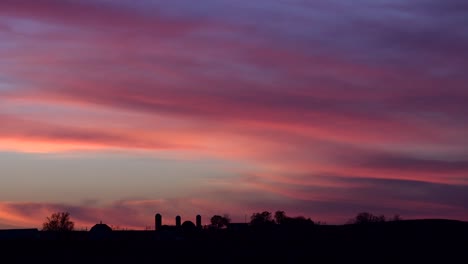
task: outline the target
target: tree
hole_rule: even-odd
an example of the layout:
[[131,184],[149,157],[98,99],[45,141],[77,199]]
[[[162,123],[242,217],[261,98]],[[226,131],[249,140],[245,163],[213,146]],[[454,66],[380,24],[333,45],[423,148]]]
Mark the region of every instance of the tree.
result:
[[385,222],[386,220],[384,215],[376,216],[370,213],[366,212],[360,212],[355,218],[350,220],[349,223],[352,224],[364,224],[381,222]]
[[224,228],[228,226],[231,220],[228,214],[223,215],[225,216],[215,215],[210,219],[211,223],[212,226],[218,229]]
[[292,225],[298,227],[303,227],[316,224],[310,218],[306,218],[303,216],[296,216],[298,217],[290,218],[288,217],[285,222],[290,225]]
[[309,218],[305,218],[304,216],[290,217],[286,215],[284,211],[276,211],[274,216],[275,222],[276,224],[286,226],[292,226],[303,227],[307,226],[314,225],[314,222]]
[[254,226],[263,226],[270,225],[274,223],[271,212],[265,211],[264,212],[252,214],[250,224]]
[[402,219],[400,215],[399,214],[395,214],[391,220],[389,221],[401,221]]
[[72,231],[74,228],[74,224],[75,223],[70,220],[70,213],[68,212],[56,212],[58,213],[53,213],[51,216],[46,218],[47,220],[43,224],[43,231],[58,231],[62,232],[67,231]]
[[287,218],[287,217],[284,211],[276,211],[274,216],[276,224],[283,224]]

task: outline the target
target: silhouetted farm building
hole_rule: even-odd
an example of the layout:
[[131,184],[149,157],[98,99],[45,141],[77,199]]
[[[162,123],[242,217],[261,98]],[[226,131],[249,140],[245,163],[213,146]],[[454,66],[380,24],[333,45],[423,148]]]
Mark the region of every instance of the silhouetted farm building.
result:
[[196,227],[200,229],[201,227],[202,229],[201,219],[201,215],[197,215],[196,218]]
[[201,223],[202,219],[200,214],[196,216],[196,225],[191,221],[187,220],[183,222],[181,216],[177,215],[175,218],[175,225],[162,225],[162,215],[158,213],[155,216],[155,232],[156,230],[155,238],[158,240],[177,240],[184,239],[185,235],[193,234],[196,230],[200,230],[202,227]]
[[95,225],[90,229],[89,234],[89,238],[93,240],[109,239],[111,237],[112,233],[112,228],[107,225],[102,223],[102,220],[100,223]]
[[162,226],[162,218],[161,214],[157,213],[159,214],[156,214],[155,219],[155,230],[160,230]]
[[189,233],[193,232],[197,229],[195,224],[191,221],[184,221],[181,226],[184,233]]
[[194,229],[195,228],[201,229],[202,227],[202,223],[201,225],[202,220],[201,215],[197,215],[196,218],[196,224],[195,224],[191,221],[184,221],[182,224],[182,220],[181,216],[177,215],[175,218],[175,226],[166,225],[162,225],[162,215],[158,213],[155,216],[155,229],[156,231],[167,230],[171,230],[184,229],[184,225],[186,230],[188,228],[192,228],[192,224]]

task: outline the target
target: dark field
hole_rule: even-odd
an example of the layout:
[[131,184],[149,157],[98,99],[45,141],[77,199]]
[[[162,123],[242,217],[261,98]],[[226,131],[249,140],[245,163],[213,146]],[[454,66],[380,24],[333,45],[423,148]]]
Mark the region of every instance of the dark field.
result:
[[440,220],[416,220],[363,225],[321,226],[305,229],[288,229],[274,228],[239,231],[203,231],[191,233],[184,233],[182,237],[166,236],[162,237],[153,231],[113,231],[112,237],[95,240],[89,239],[86,232],[75,232],[67,237],[57,238],[42,236],[38,239],[12,239],[0,241],[0,253],[6,261],[0,263],[182,263],[186,262],[201,263],[370,263],[468,263],[468,224],[464,222]]

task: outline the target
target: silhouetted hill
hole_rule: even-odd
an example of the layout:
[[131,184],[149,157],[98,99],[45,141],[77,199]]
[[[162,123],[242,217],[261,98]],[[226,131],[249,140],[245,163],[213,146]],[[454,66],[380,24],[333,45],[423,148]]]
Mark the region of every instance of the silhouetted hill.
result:
[[2,257],[13,256],[17,263],[43,262],[54,263],[58,262],[73,263],[164,263],[172,262],[215,263],[249,263],[253,262],[264,263],[268,262],[277,263],[408,263],[436,262],[441,263],[468,263],[468,222],[439,219],[427,219],[425,220],[408,220],[391,222],[345,225],[315,225],[300,229],[276,225],[258,229],[247,228],[241,231],[227,230],[205,230],[190,234],[178,233],[174,236],[169,233],[162,234],[155,231],[113,231],[113,236],[102,240],[91,240],[86,238],[86,232],[73,232],[67,237],[55,240],[53,235],[41,235],[44,239],[1,241],[0,246]]

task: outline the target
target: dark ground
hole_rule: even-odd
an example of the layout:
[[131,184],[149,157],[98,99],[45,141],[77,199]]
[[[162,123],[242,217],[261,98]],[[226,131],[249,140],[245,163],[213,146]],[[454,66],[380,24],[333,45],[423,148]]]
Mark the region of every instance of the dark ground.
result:
[[0,241],[0,263],[181,263],[185,262],[200,263],[468,263],[468,222],[438,220],[410,221],[391,222],[367,225],[317,226],[307,229],[288,228],[282,229],[249,230],[245,232],[206,232],[188,235],[182,240],[155,240],[152,232],[146,233],[146,238],[142,238],[141,233],[138,239],[133,235],[98,241],[86,239],[39,240],[16,240]]

